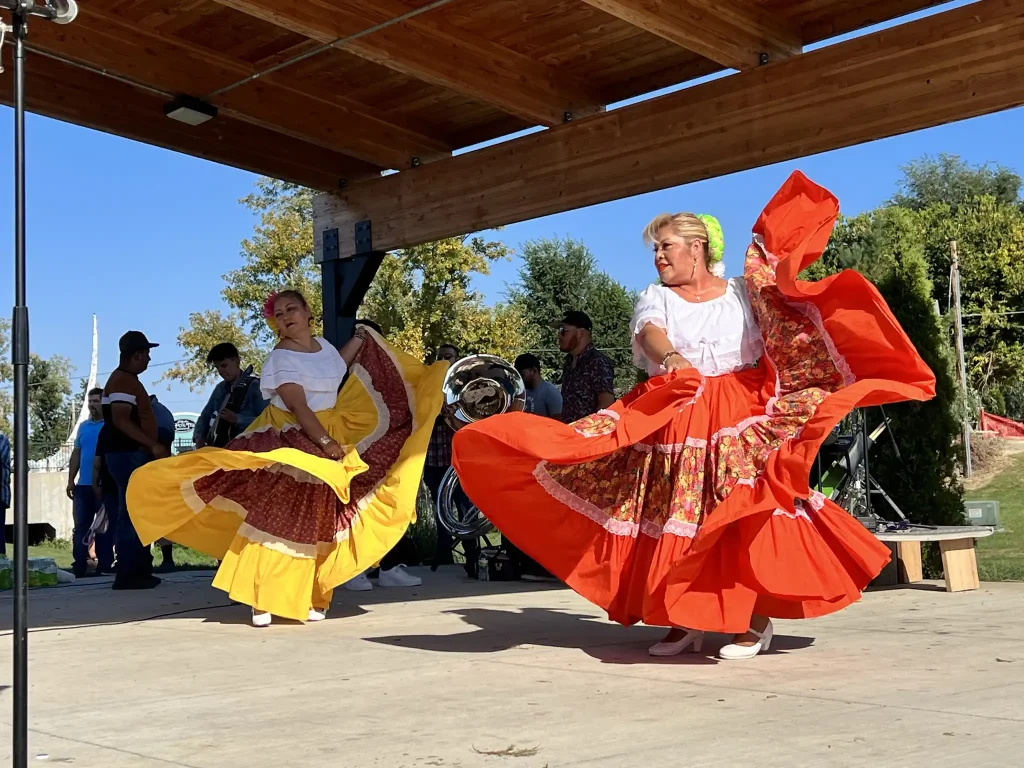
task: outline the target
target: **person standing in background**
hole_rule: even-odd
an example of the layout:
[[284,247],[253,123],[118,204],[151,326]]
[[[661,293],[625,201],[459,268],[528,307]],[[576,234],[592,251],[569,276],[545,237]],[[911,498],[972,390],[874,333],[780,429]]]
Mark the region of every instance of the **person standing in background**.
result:
[[562,397],[557,387],[542,378],[540,360],[532,354],[526,353],[516,357],[514,366],[523,379],[526,389],[526,412],[561,421],[563,404]]
[[[102,389],[94,388],[86,394],[89,418],[79,426],[74,442],[74,446],[70,461],[67,495],[73,502],[73,525],[72,544],[73,558],[72,571],[77,579],[87,576],[89,553],[84,539],[92,524],[100,505],[93,487],[93,466],[99,434],[104,424],[102,412]],[[103,571],[98,564],[95,575],[102,575]]]
[[141,542],[127,510],[126,494],[132,473],[151,460],[170,457],[170,449],[158,440],[157,423],[149,395],[138,376],[147,370],[151,360],[150,351],[158,345],[150,342],[141,331],[127,331],[119,341],[120,359],[118,368],[111,374],[104,389],[103,401],[104,419],[111,428],[109,449],[106,455],[107,466],[118,487],[119,496],[117,534],[116,541],[118,564],[113,590],[151,589],[161,582],[152,573],[152,553]]
[[570,424],[603,409],[609,408],[615,400],[614,389],[615,370],[613,364],[609,358],[595,348],[592,339],[592,323],[588,315],[581,311],[569,311],[557,326],[560,349],[566,356],[562,379],[561,393],[563,401],[562,421]]
[[119,515],[119,498],[117,485],[107,468],[106,457],[110,445],[111,425],[104,423],[98,434],[92,468],[92,489],[98,505],[104,509],[108,526],[105,532],[95,534],[94,544],[97,562],[97,573],[115,573],[114,556],[114,546]]
[[231,438],[241,434],[263,411],[267,404],[262,397],[260,390],[260,379],[255,377],[249,379],[241,406],[237,413],[226,407],[229,394],[233,386],[240,380],[242,372],[239,353],[236,347],[228,341],[214,346],[207,355],[207,363],[213,366],[222,379],[216,386],[209,400],[196,423],[193,438],[197,450],[208,445],[208,434],[215,416],[219,415],[221,420],[231,425]]

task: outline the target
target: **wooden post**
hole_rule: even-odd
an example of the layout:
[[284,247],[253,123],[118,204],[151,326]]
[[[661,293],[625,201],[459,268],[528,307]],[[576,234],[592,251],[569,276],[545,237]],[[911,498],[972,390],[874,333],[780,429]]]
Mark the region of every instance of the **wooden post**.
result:
[[923,580],[923,574],[921,542],[917,541],[902,541],[897,543],[897,551],[899,562],[899,579],[900,583],[910,584],[917,583]]
[[975,540],[971,538],[940,541],[940,547],[947,592],[957,592],[974,590],[980,587],[975,550]]

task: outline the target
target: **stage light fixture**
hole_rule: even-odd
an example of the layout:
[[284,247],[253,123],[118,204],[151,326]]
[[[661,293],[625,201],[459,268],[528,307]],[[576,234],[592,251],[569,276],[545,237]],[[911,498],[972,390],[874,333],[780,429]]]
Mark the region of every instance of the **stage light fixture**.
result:
[[198,126],[216,117],[219,112],[216,107],[196,98],[188,96],[178,96],[166,105],[164,110],[167,117],[191,126]]

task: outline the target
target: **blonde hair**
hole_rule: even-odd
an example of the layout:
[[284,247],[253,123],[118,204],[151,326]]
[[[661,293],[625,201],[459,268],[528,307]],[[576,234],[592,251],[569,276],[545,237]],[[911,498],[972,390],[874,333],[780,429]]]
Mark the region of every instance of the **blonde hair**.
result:
[[[705,264],[710,272],[718,277],[724,274],[723,254],[721,248],[720,225],[711,216],[699,216],[692,213],[683,212],[675,214],[660,214],[651,221],[644,230],[643,239],[647,245],[657,244],[660,231],[666,227],[670,228],[673,233],[687,241],[697,240],[703,244]],[[708,220],[713,220],[719,236],[713,239],[709,235]]]

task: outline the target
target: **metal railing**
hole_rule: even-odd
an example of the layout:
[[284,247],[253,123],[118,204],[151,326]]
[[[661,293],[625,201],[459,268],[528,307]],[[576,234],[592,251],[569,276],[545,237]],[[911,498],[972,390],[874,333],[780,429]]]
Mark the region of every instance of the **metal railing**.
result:
[[[30,438],[30,445],[31,455],[44,457],[37,459],[29,459],[29,472],[55,472],[68,471],[74,447],[74,443],[33,443]],[[191,440],[181,439],[175,441],[172,445],[172,453],[177,454],[193,451],[194,446]],[[12,464],[13,462],[13,453],[17,450],[16,446],[12,446]]]

